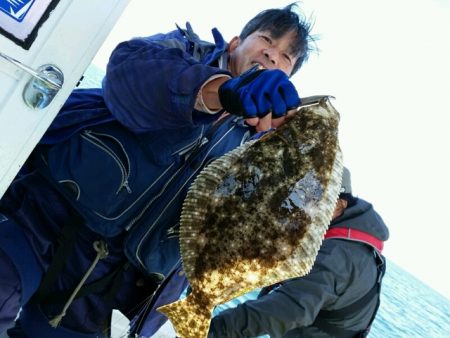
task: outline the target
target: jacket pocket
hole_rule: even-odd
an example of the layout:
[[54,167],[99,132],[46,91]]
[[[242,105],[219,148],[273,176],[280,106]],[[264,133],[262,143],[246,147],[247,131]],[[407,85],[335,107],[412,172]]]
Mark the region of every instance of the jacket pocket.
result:
[[130,187],[130,176],[132,172],[132,163],[125,148],[118,138],[108,134],[84,130],[66,142],[51,147],[42,157],[52,181],[59,189],[74,205],[79,211],[89,210],[100,218],[116,217],[126,207],[122,204],[128,205],[126,201],[132,197],[132,191]]
[[131,167],[130,158],[121,142],[114,136],[104,133],[100,133],[89,130],[84,130],[81,137],[98,149],[99,152],[103,152],[106,156],[110,158],[112,163],[116,165],[120,172],[120,177],[118,186],[116,192],[117,195],[121,189],[125,189],[129,193],[131,193],[131,189],[129,184],[129,180],[131,172]]

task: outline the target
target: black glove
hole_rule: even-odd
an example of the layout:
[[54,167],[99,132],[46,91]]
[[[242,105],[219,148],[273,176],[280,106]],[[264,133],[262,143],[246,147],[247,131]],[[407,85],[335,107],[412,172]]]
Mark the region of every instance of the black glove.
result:
[[232,114],[243,116],[246,118],[263,117],[269,113],[272,112],[274,118],[284,116],[288,110],[292,109],[300,105],[301,101],[295,87],[284,72],[278,69],[268,70],[254,70],[253,68],[239,76],[228,80],[219,87],[219,96],[221,103],[225,110]]

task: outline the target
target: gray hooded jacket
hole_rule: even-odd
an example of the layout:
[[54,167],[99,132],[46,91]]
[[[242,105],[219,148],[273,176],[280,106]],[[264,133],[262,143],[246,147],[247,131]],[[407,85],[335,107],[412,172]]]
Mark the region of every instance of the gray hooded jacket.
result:
[[[358,241],[332,238],[325,240],[320,249],[315,263],[310,273],[304,277],[288,280],[272,292],[253,301],[248,301],[234,309],[226,310],[213,319],[209,337],[253,337],[268,334],[272,337],[290,338],[295,337],[342,337],[342,335],[332,335],[323,331],[313,324],[321,310],[331,311],[343,308],[353,303],[368,293],[376,283],[378,274],[374,251],[371,246]],[[356,205],[346,209],[343,214],[332,222],[330,228],[339,227],[359,230],[369,234],[384,242],[388,239],[389,235],[388,229],[379,215],[368,202],[358,198]],[[378,298],[373,298],[363,308],[339,320],[335,319],[331,324],[341,329],[356,331],[364,330],[369,324],[374,313],[377,309]]]

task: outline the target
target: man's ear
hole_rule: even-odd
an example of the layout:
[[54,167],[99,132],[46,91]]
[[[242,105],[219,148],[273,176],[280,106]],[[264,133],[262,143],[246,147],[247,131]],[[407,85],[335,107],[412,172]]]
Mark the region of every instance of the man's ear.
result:
[[229,53],[233,52],[239,45],[241,41],[239,37],[238,36],[234,36],[229,43],[228,50]]

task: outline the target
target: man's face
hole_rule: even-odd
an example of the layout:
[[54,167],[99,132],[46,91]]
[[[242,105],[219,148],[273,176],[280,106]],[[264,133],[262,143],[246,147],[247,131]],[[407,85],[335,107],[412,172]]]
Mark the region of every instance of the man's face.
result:
[[333,213],[332,220],[333,220],[341,215],[347,207],[348,204],[346,200],[342,199],[338,199]]
[[231,40],[229,47],[230,59],[228,67],[232,74],[236,76],[242,73],[257,64],[262,68],[269,69],[280,69],[290,76],[294,66],[298,58],[290,53],[290,45],[293,38],[293,32],[289,32],[277,39],[272,38],[269,32],[256,31],[250,35],[243,41],[236,37]]

